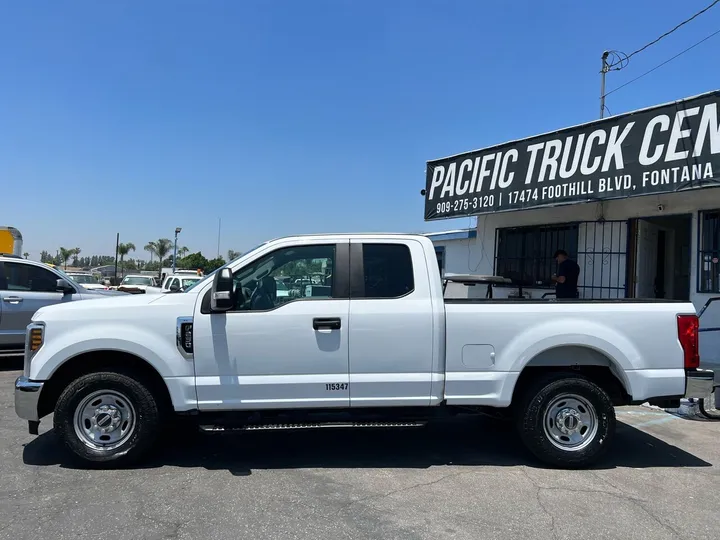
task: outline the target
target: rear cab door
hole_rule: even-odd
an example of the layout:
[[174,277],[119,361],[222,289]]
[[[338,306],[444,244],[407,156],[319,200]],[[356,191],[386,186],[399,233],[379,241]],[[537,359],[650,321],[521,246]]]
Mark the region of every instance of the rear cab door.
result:
[[351,407],[425,406],[441,402],[443,371],[438,364],[440,345],[435,334],[441,335],[431,297],[427,258],[423,245],[419,240],[406,237],[381,236],[376,238],[371,237],[353,238],[350,244],[350,294],[349,333],[350,401]]

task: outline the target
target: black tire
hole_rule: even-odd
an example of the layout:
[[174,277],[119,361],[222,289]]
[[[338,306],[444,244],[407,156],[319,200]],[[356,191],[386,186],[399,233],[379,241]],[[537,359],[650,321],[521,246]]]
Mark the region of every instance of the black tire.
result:
[[[561,468],[585,468],[595,463],[607,452],[614,438],[616,427],[616,420],[614,407],[610,398],[604,390],[590,380],[576,374],[558,373],[545,377],[529,388],[521,397],[516,414],[516,425],[522,440],[529,450],[544,463]],[[590,427],[586,440],[572,448],[569,444],[573,441],[561,441],[554,439],[551,433],[559,434],[554,419],[548,421],[546,430],[546,416],[551,406],[563,407],[562,401],[557,400],[562,396],[576,396],[591,406],[595,415],[597,428],[593,436]]]
[[[56,405],[54,417],[54,429],[56,434],[73,455],[86,464],[90,464],[117,467],[126,466],[136,462],[150,450],[157,439],[161,428],[161,410],[147,383],[140,378],[114,372],[97,372],[82,376],[75,380],[63,391]],[[125,439],[119,441],[116,447],[102,449],[102,443],[92,446],[84,441],[76,431],[75,422],[75,412],[87,398],[97,392],[117,393],[127,399],[134,412],[134,429],[129,430]]]

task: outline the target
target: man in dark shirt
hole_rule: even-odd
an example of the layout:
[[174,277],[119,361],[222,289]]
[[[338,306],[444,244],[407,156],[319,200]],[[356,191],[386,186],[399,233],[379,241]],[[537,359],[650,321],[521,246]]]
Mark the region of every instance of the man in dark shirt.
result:
[[560,249],[555,252],[554,257],[558,264],[558,270],[556,275],[553,275],[552,279],[556,284],[556,298],[578,298],[578,293],[577,284],[580,270],[578,264],[569,258],[566,251]]

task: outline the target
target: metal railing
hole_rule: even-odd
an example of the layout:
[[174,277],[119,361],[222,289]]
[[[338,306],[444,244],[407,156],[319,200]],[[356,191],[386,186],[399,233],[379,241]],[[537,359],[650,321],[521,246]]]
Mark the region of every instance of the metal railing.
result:
[[[709,405],[703,397],[698,400],[698,407],[701,415],[709,419],[720,420],[720,415],[711,402]],[[720,301],[720,297],[710,297],[698,312],[698,318],[699,320],[713,302]],[[698,333],[709,332],[715,332],[720,331],[720,327],[709,327],[705,328],[699,328]]]
[[[720,301],[720,297],[710,297],[703,306],[698,313],[698,318],[701,318],[707,309],[712,303],[716,301]],[[711,327],[707,328],[700,328],[698,332],[703,332],[720,331],[720,327]]]

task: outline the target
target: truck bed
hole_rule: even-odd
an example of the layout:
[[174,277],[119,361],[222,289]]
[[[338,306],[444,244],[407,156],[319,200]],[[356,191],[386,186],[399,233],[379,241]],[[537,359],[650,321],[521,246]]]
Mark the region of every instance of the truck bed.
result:
[[515,380],[523,366],[568,366],[597,365],[609,367],[635,401],[653,396],[679,396],[685,392],[683,353],[676,331],[678,314],[695,314],[694,306],[688,302],[670,302],[652,299],[542,300],[512,299],[445,299],[446,357],[446,397],[449,404],[459,404],[482,401],[510,404]]

